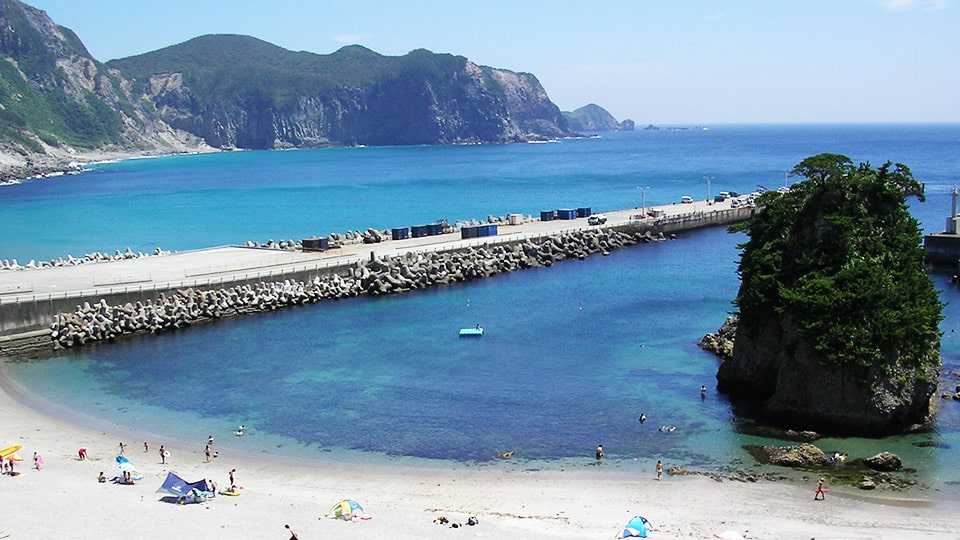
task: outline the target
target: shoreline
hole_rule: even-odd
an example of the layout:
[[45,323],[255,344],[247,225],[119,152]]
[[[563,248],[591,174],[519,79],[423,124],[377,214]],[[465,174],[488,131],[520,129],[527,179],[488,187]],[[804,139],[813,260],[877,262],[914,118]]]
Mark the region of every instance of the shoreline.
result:
[[[199,147],[178,151],[131,150],[127,151],[96,150],[65,156],[57,156],[41,155],[28,157],[26,164],[16,164],[8,163],[0,164],[0,187],[50,179],[66,175],[82,174],[90,171],[89,166],[133,160],[218,153],[226,150],[209,147]],[[35,157],[36,163],[30,160]]]
[[[126,433],[103,418],[96,428],[35,404],[44,399],[18,387],[0,366],[1,444],[24,443],[18,478],[0,477],[0,486],[17,485],[17,489],[0,488],[0,504],[48,508],[56,519],[43,512],[19,512],[3,521],[3,531],[21,537],[104,538],[126,536],[134,529],[140,538],[166,537],[164,523],[194,537],[218,529],[238,537],[272,537],[281,535],[286,522],[304,538],[348,535],[358,538],[447,538],[449,529],[431,523],[439,514],[460,522],[477,515],[481,525],[457,531],[470,537],[589,538],[613,536],[632,515],[642,514],[654,524],[657,538],[707,537],[733,530],[750,538],[808,538],[813,537],[872,538],[953,537],[952,502],[898,498],[893,500],[831,493],[826,504],[812,503],[811,487],[763,481],[755,483],[719,482],[708,478],[668,476],[660,483],[651,474],[590,466],[575,470],[533,470],[516,461],[517,468],[445,464],[441,466],[388,462],[301,461],[296,459],[234,450],[229,444],[217,446],[223,455],[210,464],[203,463],[201,442],[193,450],[183,441],[172,441],[170,464],[162,467],[156,454],[159,442],[152,434]],[[235,467],[244,496],[184,507],[160,502],[156,490],[168,470],[176,471],[190,481],[208,476],[223,486],[228,469]],[[114,476],[114,458],[119,440],[128,440],[127,456],[137,464],[145,479],[132,487],[95,483],[97,471]],[[354,524],[319,518],[340,498],[357,499],[375,519]],[[47,461],[43,471],[31,470],[29,460],[36,449]],[[76,449],[88,447],[90,461],[77,461]],[[144,453],[141,439],[128,439],[135,435],[151,440],[151,452]]]

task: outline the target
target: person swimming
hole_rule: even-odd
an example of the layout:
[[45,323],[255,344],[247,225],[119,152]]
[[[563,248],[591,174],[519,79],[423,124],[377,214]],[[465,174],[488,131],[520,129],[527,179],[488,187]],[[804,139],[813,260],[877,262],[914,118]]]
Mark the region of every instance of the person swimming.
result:
[[245,435],[245,426],[241,424],[234,433],[235,436],[240,437]]
[[659,431],[662,432],[667,433],[671,433],[677,430],[677,427],[673,425],[664,425],[659,428]]
[[647,416],[643,413],[640,414],[639,421],[642,425],[643,424],[646,422],[647,418]]

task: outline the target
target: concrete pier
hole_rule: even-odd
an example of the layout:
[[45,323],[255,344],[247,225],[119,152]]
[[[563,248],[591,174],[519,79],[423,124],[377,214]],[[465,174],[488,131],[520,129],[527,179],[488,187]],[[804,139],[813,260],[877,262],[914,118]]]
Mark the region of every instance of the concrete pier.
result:
[[954,187],[952,191],[951,204],[951,211],[946,220],[944,232],[924,235],[924,249],[927,262],[939,266],[949,266],[955,269],[960,259],[960,234],[958,234],[958,222],[960,218],[958,214],[958,198],[960,198],[960,189]]
[[520,225],[502,226],[498,236],[464,240],[456,233],[371,244],[356,244],[320,253],[309,253],[235,247],[219,247],[170,255],[69,267],[0,273],[0,336],[48,327],[56,314],[73,311],[80,304],[103,300],[112,305],[141,302],[156,298],[163,292],[186,288],[215,289],[242,284],[289,279],[306,280],[340,271],[352,265],[375,258],[421,253],[457,251],[486,245],[509,244],[586,229],[619,229],[638,226],[666,233],[671,233],[741,221],[752,213],[752,208],[730,208],[729,203],[678,204],[655,207],[664,213],[658,218],[640,218],[638,208],[606,213],[607,223],[601,226],[589,226],[586,218],[560,221],[536,221]]

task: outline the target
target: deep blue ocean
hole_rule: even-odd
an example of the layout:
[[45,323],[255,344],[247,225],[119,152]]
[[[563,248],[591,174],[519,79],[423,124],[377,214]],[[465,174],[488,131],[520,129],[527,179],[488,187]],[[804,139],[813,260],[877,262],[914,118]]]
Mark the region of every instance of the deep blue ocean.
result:
[[[714,386],[717,359],[699,350],[695,342],[724,321],[737,290],[737,245],[744,237],[713,229],[683,235],[679,240],[622,250],[611,255],[401,296],[320,304],[210,324],[176,333],[140,337],[7,367],[14,379],[29,390],[91,416],[173,438],[225,437],[240,422],[251,430],[238,446],[304,457],[337,454],[487,462],[500,450],[514,449],[521,458],[550,461],[589,457],[599,441],[615,459],[717,466],[733,461],[750,462],[741,445],[766,440],[737,433],[730,403],[712,391],[701,401],[699,385]],[[0,188],[0,257],[24,260],[116,247],[186,249],[258,239],[296,238],[352,228],[385,227],[570,206],[612,209],[639,205],[639,186],[647,186],[647,203],[667,203],[684,195],[705,196],[704,175],[713,177],[713,192],[781,186],[784,172],[805,156],[829,150],[878,164],[887,159],[907,163],[927,185],[928,201],[911,205],[926,231],[940,230],[949,207],[948,190],[960,173],[960,125],[716,126],[708,130],[642,131],[554,143],[477,146],[352,148],[182,156],[98,165],[90,173]],[[944,402],[934,433],[882,439],[824,440],[821,446],[859,457],[884,449],[899,453],[925,484],[955,492],[960,478],[960,403]],[[947,303],[942,354],[947,372],[960,370],[960,292],[941,274],[932,276]],[[457,328],[480,323],[488,330],[483,340],[459,340]],[[659,433],[660,425],[677,425],[674,433]],[[642,411],[650,418],[643,426],[636,420]],[[932,440],[942,448],[915,446]]]

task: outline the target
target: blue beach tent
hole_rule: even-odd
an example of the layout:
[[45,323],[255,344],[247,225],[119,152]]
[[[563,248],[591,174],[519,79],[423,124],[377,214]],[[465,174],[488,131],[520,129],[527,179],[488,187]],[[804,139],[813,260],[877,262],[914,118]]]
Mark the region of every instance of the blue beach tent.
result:
[[196,489],[202,492],[211,492],[213,491],[205,479],[197,482],[190,483],[184,480],[173,472],[169,472],[158,492],[165,493],[179,497],[188,495],[192,489]]
[[647,519],[641,516],[635,516],[625,525],[624,529],[618,537],[619,538],[647,538],[649,522]]

